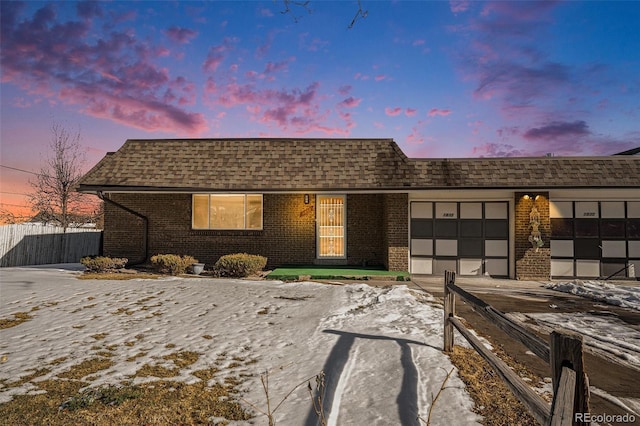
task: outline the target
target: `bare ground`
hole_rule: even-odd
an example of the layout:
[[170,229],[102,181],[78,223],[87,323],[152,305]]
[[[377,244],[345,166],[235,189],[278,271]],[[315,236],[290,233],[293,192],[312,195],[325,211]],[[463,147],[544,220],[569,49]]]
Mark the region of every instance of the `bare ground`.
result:
[[[552,291],[544,288],[544,283],[512,281],[512,280],[462,279],[458,278],[458,284],[502,312],[539,313],[558,313],[589,312],[602,314],[603,309],[601,303],[569,294]],[[585,353],[585,365],[590,384],[616,397],[640,399],[640,377],[637,370],[612,363],[595,356]],[[517,363],[525,365],[532,373],[540,377],[550,377],[549,366],[539,358],[530,354],[525,346],[509,337],[495,326],[476,313],[465,303],[458,302],[456,306],[456,314],[467,320],[476,331],[512,357]],[[625,410],[597,395],[591,394],[591,414],[628,414]],[[624,322],[630,327],[640,331],[640,312],[614,306],[607,306],[606,310]],[[414,278],[412,285],[428,292],[437,297],[443,297],[443,278]],[[640,418],[636,417],[636,424],[640,424]]]

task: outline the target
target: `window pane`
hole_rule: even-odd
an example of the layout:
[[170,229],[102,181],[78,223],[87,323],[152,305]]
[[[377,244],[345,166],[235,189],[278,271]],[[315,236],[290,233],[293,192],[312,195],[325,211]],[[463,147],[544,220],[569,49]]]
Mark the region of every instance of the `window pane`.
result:
[[625,235],[625,220],[601,220],[601,233],[603,237],[619,237],[623,238]]
[[210,227],[214,229],[244,229],[244,195],[211,195],[210,210]]
[[458,222],[449,220],[436,220],[435,227],[435,235],[438,237],[457,237],[457,226]]
[[508,238],[509,225],[507,220],[485,220],[485,237],[490,238],[497,238],[504,239]]
[[628,238],[640,238],[640,220],[638,219],[628,219],[627,224],[627,228]]
[[473,256],[478,257],[482,256],[483,245],[484,241],[481,239],[460,239],[458,247],[458,255],[464,257],[466,256],[471,257]]
[[433,236],[433,221],[430,219],[411,219],[411,234],[412,238],[428,238]]
[[246,216],[247,214],[246,227],[248,229],[262,229],[262,195],[258,194],[248,194],[247,197],[247,209]]
[[597,237],[599,234],[599,223],[597,219],[576,219],[575,226],[576,232],[576,236],[581,237]]
[[482,237],[482,220],[460,220],[460,237]]
[[601,252],[600,243],[599,239],[588,238],[586,239],[576,239],[574,242],[574,252],[575,258],[586,259],[599,259],[601,256]]
[[551,232],[552,236],[557,237],[574,237],[573,223],[573,219],[559,218],[551,218]]
[[209,213],[208,209],[209,201],[209,195],[193,195],[193,222],[192,224],[193,228],[197,228],[202,229],[209,227],[209,223],[208,219]]

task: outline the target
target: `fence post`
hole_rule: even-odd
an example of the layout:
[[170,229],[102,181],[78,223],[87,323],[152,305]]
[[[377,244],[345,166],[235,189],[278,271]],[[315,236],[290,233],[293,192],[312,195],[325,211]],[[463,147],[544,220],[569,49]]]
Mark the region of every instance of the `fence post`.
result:
[[450,352],[453,350],[454,340],[454,327],[449,320],[449,318],[455,316],[455,293],[451,292],[448,287],[449,284],[455,284],[455,272],[451,271],[445,271],[444,286],[444,341],[443,348],[445,352]]
[[[573,370],[576,376],[575,383],[575,396],[573,404],[573,425],[585,425],[589,423],[582,421],[577,421],[577,413],[589,413],[589,398],[590,400],[588,378],[584,371],[583,352],[583,337],[576,333],[565,331],[552,331],[550,338],[550,363],[552,375],[554,398],[553,405],[555,405],[557,401],[563,367],[567,367]],[[552,414],[555,407],[552,406]]]

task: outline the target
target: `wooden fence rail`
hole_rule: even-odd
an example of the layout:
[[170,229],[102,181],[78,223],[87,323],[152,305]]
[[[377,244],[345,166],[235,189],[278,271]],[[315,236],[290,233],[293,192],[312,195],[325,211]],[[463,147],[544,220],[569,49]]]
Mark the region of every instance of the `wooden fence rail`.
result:
[[[538,336],[528,331],[522,323],[509,318],[499,311],[475,296],[455,285],[455,272],[446,270],[444,284],[444,352],[451,352],[454,348],[454,327],[488,363],[502,379],[513,393],[525,406],[539,424],[559,426],[583,424],[577,421],[576,413],[589,413],[589,393],[588,378],[584,371],[583,354],[583,338],[578,334],[565,331],[555,331],[551,333],[550,346]],[[535,354],[550,365],[553,384],[553,400],[551,406],[543,399],[505,363],[482,344],[455,316],[455,298],[456,294],[472,306],[476,312],[497,326],[511,337],[521,342]]]
[[68,228],[65,233],[62,227],[34,224],[0,225],[0,267],[79,262],[80,257],[99,254],[101,247],[101,231],[88,228]]

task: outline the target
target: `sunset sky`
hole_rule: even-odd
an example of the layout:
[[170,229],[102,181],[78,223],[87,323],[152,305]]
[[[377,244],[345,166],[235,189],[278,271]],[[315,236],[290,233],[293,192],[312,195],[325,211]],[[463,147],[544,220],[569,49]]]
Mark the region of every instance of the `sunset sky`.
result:
[[54,2],[1,2],[1,128],[0,209],[24,205],[30,175],[7,167],[36,172],[47,153],[52,123],[60,123],[72,131],[80,129],[87,156],[87,170],[109,151],[117,150],[127,138],[290,137],[393,137],[409,157],[451,157],[573,155],[609,155],[640,145],[640,2],[576,2],[377,1],[361,0],[362,15],[357,1],[311,1],[307,8],[278,0],[219,2],[174,1]]

